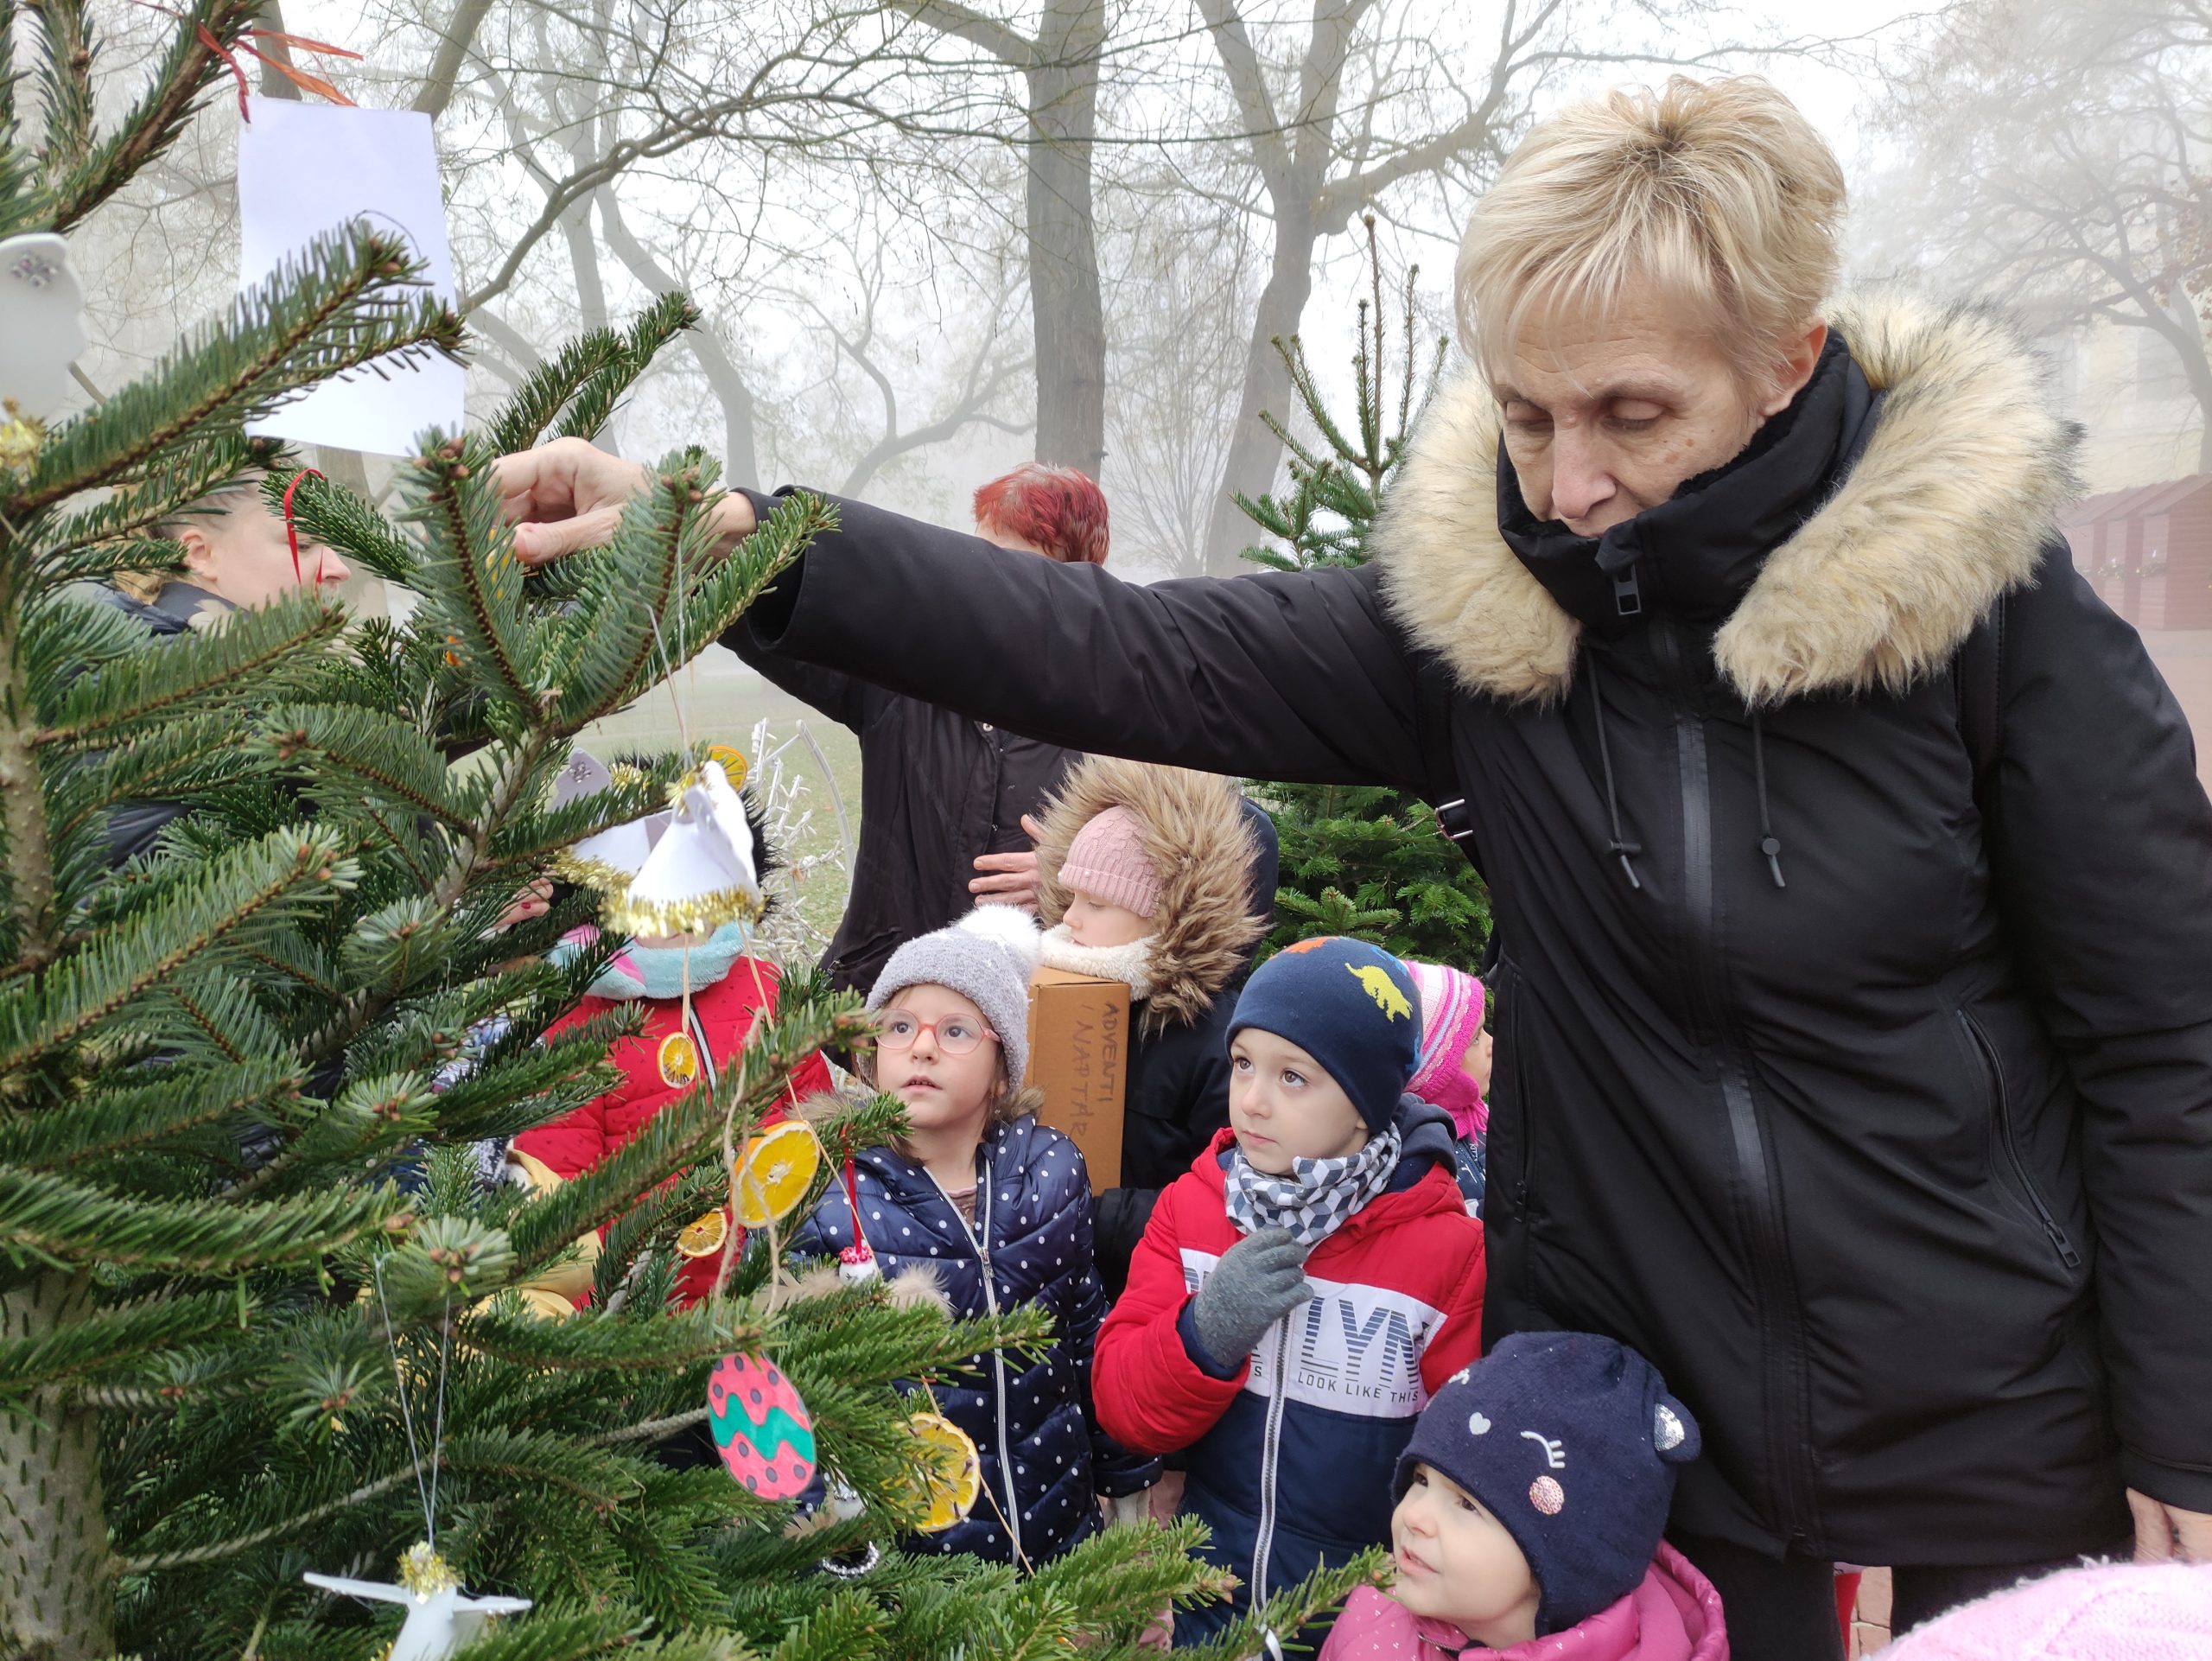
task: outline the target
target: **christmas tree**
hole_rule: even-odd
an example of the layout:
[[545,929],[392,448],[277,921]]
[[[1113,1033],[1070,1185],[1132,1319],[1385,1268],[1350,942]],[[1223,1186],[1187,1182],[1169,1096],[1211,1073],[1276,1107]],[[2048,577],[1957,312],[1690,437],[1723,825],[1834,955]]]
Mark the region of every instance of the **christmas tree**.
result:
[[[696,451],[665,459],[607,548],[533,575],[516,562],[492,478],[494,456],[554,433],[596,434],[658,348],[693,320],[680,296],[558,353],[480,436],[428,435],[401,474],[395,519],[243,430],[299,390],[396,354],[461,351],[461,321],[423,292],[407,244],[368,225],[321,240],[94,410],[48,425],[10,407],[0,436],[0,1653],[65,1661],[114,1656],[334,1659],[449,1652],[426,1628],[460,1590],[520,1613],[469,1645],[470,1658],[1125,1655],[1160,1607],[1218,1591],[1221,1577],[1189,1556],[1196,1526],[1112,1532],[1032,1575],[890,1549],[944,1500],[944,1474],[892,1382],[950,1377],[989,1347],[1050,1342],[1036,1314],[957,1323],[919,1288],[792,1272],[779,1260],[777,1221],[819,1200],[844,1151],[893,1134],[895,1104],[851,1106],[798,1136],[813,1153],[766,1181],[748,1155],[804,1055],[866,1033],[849,1000],[788,997],[734,1066],[698,1083],[615,1155],[543,1197],[485,1178],[479,1146],[563,1113],[605,1087],[614,1017],[544,1038],[621,941],[552,962],[547,949],[601,906],[587,888],[509,930],[501,920],[566,847],[664,805],[672,786],[707,775],[705,749],[656,759],[569,801],[554,793],[584,726],[634,700],[728,627],[832,515],[802,495],[732,552],[715,546],[714,468]],[[95,124],[94,42],[81,0],[22,9],[39,63],[40,143],[17,143],[13,105],[0,109],[0,235],[69,229],[157,156],[245,48],[260,0],[188,0],[150,83],[110,131]],[[74,591],[90,580],[182,569],[166,528],[210,493],[257,476],[270,510],[416,599],[404,622],[359,621],[311,590],[164,640]],[[756,1486],[655,1454],[710,1416],[710,1377],[766,1380],[785,1415]],[[733,1200],[751,1229],[715,1298],[685,1311],[665,1305],[686,1233]],[[1241,1655],[1342,1598],[1366,1563],[1281,1599],[1213,1651]],[[110,816],[154,801],[173,816],[149,850],[116,865]],[[801,1528],[787,1499],[807,1445],[839,1499]],[[525,1295],[557,1274],[593,1290],[587,1309],[551,1320]],[[391,1605],[311,1586],[308,1573],[406,1586]],[[0,62],[0,100],[27,83]]]
[[[1481,878],[1443,835],[1428,804],[1386,787],[1262,783],[1249,786],[1274,818],[1281,858],[1274,929],[1262,945],[1263,954],[1316,933],[1348,934],[1368,939],[1402,957],[1478,969],[1490,928],[1489,900]],[[1371,295],[1358,302],[1353,419],[1349,429],[1332,416],[1297,337],[1274,342],[1319,442],[1310,442],[1269,413],[1262,417],[1287,448],[1289,493],[1237,499],[1247,515],[1285,548],[1251,547],[1243,557],[1270,570],[1297,570],[1364,563],[1368,537],[1416,418],[1442,365],[1446,343],[1438,339],[1425,377],[1419,377],[1414,268],[1407,271],[1401,307],[1403,366],[1391,421],[1381,262],[1373,217],[1365,218]]]

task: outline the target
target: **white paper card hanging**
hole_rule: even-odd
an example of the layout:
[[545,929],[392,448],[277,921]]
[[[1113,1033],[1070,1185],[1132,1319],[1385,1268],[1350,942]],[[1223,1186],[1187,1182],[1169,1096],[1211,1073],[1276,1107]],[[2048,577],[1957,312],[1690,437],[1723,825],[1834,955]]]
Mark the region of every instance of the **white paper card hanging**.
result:
[[[241,226],[241,287],[256,284],[312,240],[359,218],[403,233],[424,263],[430,292],[451,303],[455,293],[430,117],[415,111],[359,109],[255,97],[240,137],[238,174]],[[301,442],[389,455],[412,455],[416,436],[429,426],[456,433],[463,423],[464,370],[458,362],[424,352],[404,364],[386,359],[323,385],[249,425],[248,431]]]

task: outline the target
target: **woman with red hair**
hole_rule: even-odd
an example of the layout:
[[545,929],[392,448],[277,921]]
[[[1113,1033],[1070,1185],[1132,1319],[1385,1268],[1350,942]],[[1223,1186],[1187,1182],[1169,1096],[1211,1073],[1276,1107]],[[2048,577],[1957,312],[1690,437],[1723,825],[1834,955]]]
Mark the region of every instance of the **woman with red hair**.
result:
[[[898,945],[949,925],[981,901],[1034,907],[1035,858],[1031,818],[1080,754],[1036,741],[914,698],[890,693],[857,678],[754,652],[740,630],[728,637],[741,656],[777,685],[855,732],[862,750],[861,823],[848,906],[823,964],[836,986],[866,991]],[[1103,565],[1108,553],[1108,508],[1096,482],[1074,468],[1027,462],[976,490],[972,507],[977,532],[997,545],[1065,563]]]
[[979,533],[999,545],[1040,554],[1063,563],[1104,565],[1109,550],[1108,506],[1097,483],[1077,469],[1031,461],[976,489],[972,509]]

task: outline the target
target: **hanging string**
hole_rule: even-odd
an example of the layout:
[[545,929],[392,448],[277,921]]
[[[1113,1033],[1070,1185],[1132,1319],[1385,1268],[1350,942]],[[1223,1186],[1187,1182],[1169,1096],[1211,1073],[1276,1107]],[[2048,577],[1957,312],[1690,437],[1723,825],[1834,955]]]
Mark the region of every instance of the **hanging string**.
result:
[[435,1501],[441,1466],[447,1381],[448,1377],[451,1333],[451,1291],[448,1289],[442,1309],[440,1358],[429,1492],[426,1502],[427,1512],[426,1543],[435,1550]]
[[[382,1279],[382,1257],[372,1263],[372,1276],[386,1333],[388,1351],[391,1356],[407,1442],[420,1499],[424,1511],[427,1538],[434,1534],[435,1525],[430,1489],[425,1486],[419,1448],[410,1410],[406,1378],[401,1364]],[[441,1396],[442,1391],[443,1372],[441,1369]]]

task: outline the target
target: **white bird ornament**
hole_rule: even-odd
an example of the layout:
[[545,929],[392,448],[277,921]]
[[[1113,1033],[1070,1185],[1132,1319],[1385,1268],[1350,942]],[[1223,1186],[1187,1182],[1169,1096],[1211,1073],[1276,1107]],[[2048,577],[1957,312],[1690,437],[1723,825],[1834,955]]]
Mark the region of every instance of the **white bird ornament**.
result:
[[304,1581],[327,1591],[372,1601],[401,1604],[407,1607],[407,1617],[383,1661],[447,1661],[497,1616],[523,1613],[533,1607],[531,1600],[511,1597],[470,1597],[464,1593],[451,1569],[429,1545],[418,1543],[402,1557],[398,1585],[307,1573]]

